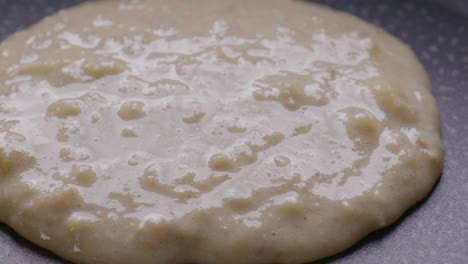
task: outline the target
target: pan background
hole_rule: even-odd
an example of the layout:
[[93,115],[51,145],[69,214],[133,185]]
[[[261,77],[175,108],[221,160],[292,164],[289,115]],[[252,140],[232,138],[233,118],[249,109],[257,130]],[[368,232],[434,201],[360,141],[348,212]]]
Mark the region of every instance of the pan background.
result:
[[[437,264],[441,263],[462,264],[468,263],[468,168],[466,164],[468,160],[468,0],[309,0],[309,2],[324,4],[340,10],[347,11],[381,27],[399,38],[413,49],[428,72],[433,85],[433,92],[438,102],[441,114],[443,140],[446,147],[446,157],[444,170],[441,179],[427,199],[411,209],[396,223],[389,227],[371,234],[348,250],[335,256],[315,262],[314,264],[419,264]],[[61,9],[79,4],[85,0],[0,0],[0,41],[17,31],[28,27],[44,17],[52,14]],[[62,264],[66,262],[20,237],[6,225],[0,224],[0,263],[11,264],[33,263],[38,264]]]

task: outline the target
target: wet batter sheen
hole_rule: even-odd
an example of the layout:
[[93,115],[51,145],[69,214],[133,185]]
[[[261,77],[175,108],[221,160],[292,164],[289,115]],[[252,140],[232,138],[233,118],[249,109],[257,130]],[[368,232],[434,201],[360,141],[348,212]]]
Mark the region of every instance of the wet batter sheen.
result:
[[383,31],[351,16],[299,1],[281,0],[115,1],[94,2],[61,12],[10,38],[0,46],[0,219],[31,241],[77,263],[304,263],[342,251],[370,232],[394,222],[405,210],[428,194],[441,172],[443,152],[439,134],[438,113],[426,74],[411,51],[403,44]]

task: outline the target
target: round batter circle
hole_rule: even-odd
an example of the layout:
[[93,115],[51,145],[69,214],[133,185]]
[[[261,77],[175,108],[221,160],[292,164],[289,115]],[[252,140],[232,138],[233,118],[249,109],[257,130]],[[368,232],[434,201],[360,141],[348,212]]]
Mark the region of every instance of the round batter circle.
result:
[[196,1],[94,1],[61,12],[11,37],[0,45],[0,110],[0,220],[8,224],[23,236],[67,259],[80,263],[297,263],[312,261],[342,251],[370,232],[393,223],[406,209],[426,196],[440,175],[444,153],[439,133],[438,113],[426,74],[409,48],[385,32],[352,16],[306,2],[283,0],[204,0]]

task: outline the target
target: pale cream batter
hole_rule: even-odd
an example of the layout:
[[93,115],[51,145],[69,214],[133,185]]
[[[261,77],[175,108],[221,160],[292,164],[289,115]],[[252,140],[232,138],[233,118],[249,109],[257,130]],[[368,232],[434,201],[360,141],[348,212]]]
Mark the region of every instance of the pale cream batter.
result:
[[426,74],[411,51],[392,36],[352,16],[300,1],[280,0],[202,0],[194,1],[148,0],[144,1],[102,1],[89,3],[61,12],[8,39],[0,47],[0,219],[33,242],[77,263],[261,263],[304,263],[342,251],[370,232],[392,223],[409,207],[426,196],[440,175],[443,158],[437,109]]

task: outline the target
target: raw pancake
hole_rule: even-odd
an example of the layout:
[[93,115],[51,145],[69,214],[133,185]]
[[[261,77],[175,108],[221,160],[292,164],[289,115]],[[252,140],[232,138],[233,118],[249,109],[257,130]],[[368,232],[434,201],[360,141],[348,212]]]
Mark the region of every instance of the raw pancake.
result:
[[405,210],[428,194],[441,172],[443,149],[439,134],[438,114],[426,74],[411,51],[397,40],[379,29],[351,16],[303,2],[284,0],[201,0],[195,1],[151,0],[145,1],[103,1],[90,3],[59,13],[12,37],[0,45],[0,221],[7,223],[23,236],[67,259],[81,263],[304,263],[342,251],[370,232],[394,222]]

